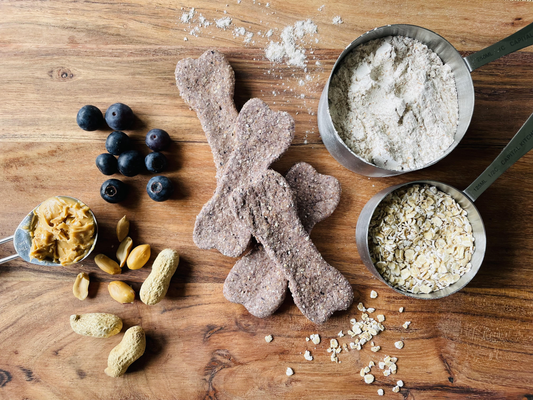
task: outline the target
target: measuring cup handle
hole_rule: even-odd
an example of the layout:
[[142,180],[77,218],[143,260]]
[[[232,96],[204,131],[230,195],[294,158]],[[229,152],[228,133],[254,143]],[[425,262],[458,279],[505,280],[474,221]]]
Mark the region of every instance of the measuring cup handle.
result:
[[533,148],[533,113],[503,150],[482,174],[463,191],[473,202],[505,171]]
[[20,257],[18,254],[17,254],[10,256],[0,259],[0,264],[3,264],[13,260]]
[[488,63],[496,60],[511,53],[533,44],[533,22],[517,32],[502,40],[482,50],[465,57],[464,60],[471,72],[476,69]]

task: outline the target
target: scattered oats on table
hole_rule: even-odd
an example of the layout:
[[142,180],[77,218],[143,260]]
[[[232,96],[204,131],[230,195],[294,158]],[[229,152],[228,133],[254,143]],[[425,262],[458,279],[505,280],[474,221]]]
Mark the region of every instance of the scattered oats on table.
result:
[[384,394],[384,390],[380,388],[377,392],[379,396],[383,396]]
[[411,321],[407,321],[402,325],[404,329],[408,329],[411,323]]
[[404,307],[400,307],[399,310],[400,313],[403,313],[404,311]]
[[345,336],[342,330],[338,333],[339,338],[340,337],[344,337]]
[[400,387],[398,386],[396,386],[392,388],[392,391],[396,393],[398,393],[400,391]]
[[370,384],[375,381],[373,380],[375,379],[373,375],[371,374],[366,374],[364,377],[364,379],[365,383]]
[[371,346],[371,351],[373,352],[377,352],[382,348],[379,346],[373,346],[372,348]]
[[372,290],[370,294],[370,298],[374,299],[378,297],[378,293],[374,290]]
[[286,370],[286,375],[288,376],[292,376],[294,374],[294,370],[292,368],[288,367]]
[[310,340],[316,345],[318,345],[320,343],[321,339],[319,335],[320,334],[313,334],[311,335],[310,336]]
[[268,343],[272,342],[273,338],[273,336],[272,335],[269,335],[265,336],[265,341]]
[[397,382],[397,386],[401,388],[402,386],[403,388],[404,384],[402,380],[398,380]]
[[404,346],[404,342],[402,341],[398,341],[394,343],[394,346],[398,349],[402,349]]
[[312,361],[313,360],[313,356],[311,354],[309,350],[307,350],[304,355],[304,358],[309,361]]

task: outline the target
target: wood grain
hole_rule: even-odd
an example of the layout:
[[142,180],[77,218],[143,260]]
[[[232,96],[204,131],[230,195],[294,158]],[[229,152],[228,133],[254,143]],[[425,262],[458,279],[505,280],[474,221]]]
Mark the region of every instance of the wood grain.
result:
[[[436,179],[463,189],[490,163],[533,111],[533,48],[528,48],[476,70],[472,75],[477,96],[473,121],[462,143],[449,157],[429,169],[393,178],[371,179],[354,174],[337,164],[322,144],[314,116],[322,88],[340,51],[357,36],[372,28],[392,23],[408,23],[427,27],[449,40],[464,56],[493,43],[532,22],[533,3],[492,0],[481,3],[457,1],[348,1],[324,2],[270,1],[248,0],[225,2],[202,0],[191,2],[154,1],[92,2],[6,0],[0,2],[0,237],[11,235],[26,213],[47,197],[64,194],[81,198],[97,214],[100,236],[96,251],[112,256],[116,249],[115,224],[125,213],[132,222],[131,235],[135,243],[150,243],[155,254],[168,246],[181,252],[181,262],[166,299],[155,306],[117,304],[107,293],[107,283],[118,278],[101,272],[91,259],[76,267],[55,269],[14,261],[0,266],[0,399],[302,399],[375,399],[378,387],[386,390],[386,398],[423,399],[533,399],[533,228],[533,155],[529,154],[512,167],[476,203],[487,227],[488,253],[479,274],[463,291],[439,301],[418,301],[396,294],[374,279],[362,263],[355,246],[355,226],[362,207],[376,192],[390,185],[417,179]],[[236,73],[236,102],[239,108],[251,97],[260,97],[274,109],[287,111],[297,120],[294,143],[274,168],[284,173],[297,161],[309,162],[321,173],[336,176],[344,190],[336,213],[315,227],[311,236],[324,258],[348,277],[355,291],[355,303],[362,301],[386,316],[386,330],[374,339],[383,350],[340,353],[341,364],[331,363],[327,351],[330,339],[349,328],[349,318],[361,316],[355,306],[317,327],[300,314],[290,297],[271,318],[255,319],[241,306],[227,302],[222,294],[223,281],[236,260],[197,248],[191,240],[195,217],[215,189],[215,170],[210,151],[196,116],[180,98],[172,77],[176,62],[185,57],[196,57],[210,47],[225,52]],[[167,130],[173,139],[168,176],[177,184],[177,194],[164,204],[151,201],[144,191],[149,174],[125,179],[133,191],[125,203],[111,206],[98,196],[103,177],[93,164],[97,155],[103,152],[108,131],[85,132],[76,127],[75,116],[81,106],[92,103],[102,109],[119,100],[130,105],[140,120],[130,134],[141,151],[146,130],[157,127]],[[263,55],[269,39],[256,34],[251,43],[213,26],[203,28],[197,37],[189,33],[194,26],[181,23],[180,17],[192,7],[211,21],[226,16],[252,32],[275,30],[272,40],[279,40],[279,29],[309,17],[318,25],[318,43],[313,43],[308,72],[269,62]],[[87,312],[112,312],[123,318],[126,327],[141,324],[147,333],[147,353],[120,380],[105,376],[106,358],[123,334],[107,339],[82,338],[70,330],[69,315]],[[398,374],[386,378],[375,368],[376,383],[365,385],[358,371],[371,360],[380,361],[386,354],[398,356]],[[92,280],[89,299],[81,302],[72,296],[71,288],[78,271],[88,271]],[[137,290],[150,271],[147,267],[118,276]],[[306,336],[318,332],[323,340],[317,347],[305,341]],[[390,392],[398,378],[406,383],[400,394]],[[0,246],[0,258],[13,253],[11,244]],[[401,350],[394,349],[393,342],[402,339],[406,346]],[[311,363],[302,357],[308,348],[315,358]],[[343,17],[343,25],[331,24],[337,14]],[[296,372],[290,379],[284,372],[288,366]],[[379,298],[369,299],[370,290],[378,290]],[[267,345],[263,336],[272,334],[275,340]],[[308,75],[312,78],[304,86],[297,84]],[[400,326],[408,320],[413,322],[407,331]]]

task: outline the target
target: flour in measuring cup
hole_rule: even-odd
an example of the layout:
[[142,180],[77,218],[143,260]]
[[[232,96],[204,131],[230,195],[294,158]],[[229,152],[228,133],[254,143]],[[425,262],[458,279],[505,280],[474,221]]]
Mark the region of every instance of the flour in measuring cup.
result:
[[331,81],[329,92],[330,111],[334,126],[342,139],[358,156],[375,165],[386,169],[400,171],[420,168],[441,157],[453,142],[458,122],[458,102],[455,80],[450,67],[442,62],[438,55],[419,41],[401,36],[389,36],[360,45],[347,55]]

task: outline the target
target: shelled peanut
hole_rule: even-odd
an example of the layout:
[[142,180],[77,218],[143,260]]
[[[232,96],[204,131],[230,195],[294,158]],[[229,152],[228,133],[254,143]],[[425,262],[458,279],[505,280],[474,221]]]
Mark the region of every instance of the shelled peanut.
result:
[[113,281],[109,283],[108,288],[111,297],[118,302],[124,304],[129,303],[133,303],[135,298],[135,292],[131,286],[122,281]]
[[83,300],[87,298],[88,294],[88,289],[90,281],[89,275],[84,272],[82,272],[77,275],[75,282],[73,286],[73,292],[74,296],[80,300]]
[[112,275],[119,274],[121,273],[121,269],[118,263],[107,256],[103,254],[97,254],[99,255],[95,256],[94,260],[98,267],[105,272]]
[[151,254],[151,250],[150,245],[144,244],[136,247],[131,251],[126,261],[128,268],[132,270],[136,270],[142,268],[146,263],[149,259]]

